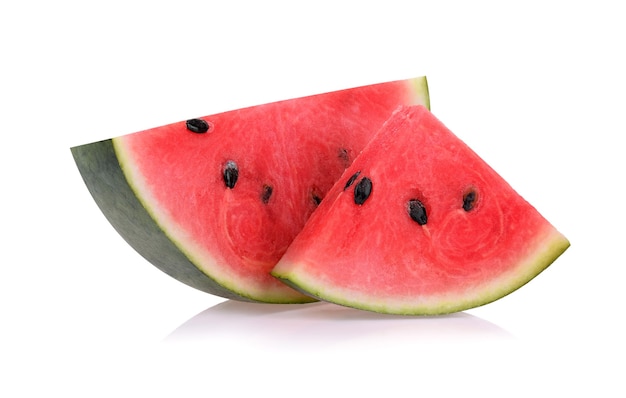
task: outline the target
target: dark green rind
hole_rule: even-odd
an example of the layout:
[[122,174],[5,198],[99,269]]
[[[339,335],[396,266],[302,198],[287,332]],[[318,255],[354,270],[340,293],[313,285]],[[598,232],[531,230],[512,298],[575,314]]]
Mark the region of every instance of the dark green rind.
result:
[[235,293],[221,285],[198,269],[189,259],[168,237],[150,215],[136,196],[126,179],[121,168],[111,139],[70,148],[74,159],[85,183],[95,201],[107,219],[117,231],[135,250],[156,267],[170,276],[196,289],[218,296],[239,301],[257,302],[259,301]]

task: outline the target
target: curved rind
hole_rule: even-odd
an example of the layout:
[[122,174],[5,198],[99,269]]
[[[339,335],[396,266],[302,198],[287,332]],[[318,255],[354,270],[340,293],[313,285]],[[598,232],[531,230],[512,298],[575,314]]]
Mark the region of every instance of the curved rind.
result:
[[[404,302],[373,302],[364,297],[357,297],[347,298],[351,294],[336,290],[330,289],[321,281],[314,282],[315,278],[310,278],[308,274],[273,271],[273,275],[293,288],[316,299],[348,307],[374,312],[398,315],[442,315],[466,310],[488,304],[501,298],[513,292],[523,286],[537,276],[556,260],[570,245],[569,241],[555,229],[551,238],[537,253],[524,264],[520,265],[521,272],[508,275],[504,278],[487,286],[475,295],[468,297],[451,297],[447,299],[435,299],[433,303],[415,302],[408,301]],[[308,266],[304,265],[284,268],[296,268],[306,270]]]
[[222,286],[199,270],[169,238],[154,220],[138,199],[127,181],[121,168],[111,139],[70,148],[72,154],[83,179],[93,198],[107,219],[122,237],[140,254],[155,266],[170,276],[190,286],[205,292],[226,298],[252,302],[258,301],[237,294]]

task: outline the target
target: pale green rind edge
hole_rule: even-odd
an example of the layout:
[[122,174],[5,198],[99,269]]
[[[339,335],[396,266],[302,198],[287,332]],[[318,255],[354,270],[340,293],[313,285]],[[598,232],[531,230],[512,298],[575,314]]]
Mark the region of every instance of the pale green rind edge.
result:
[[[513,275],[503,278],[497,285],[478,290],[470,296],[465,297],[461,295],[444,299],[435,300],[428,305],[408,300],[388,302],[384,303],[369,300],[363,297],[356,299],[350,299],[346,293],[342,294],[331,290],[327,284],[308,278],[306,272],[297,275],[289,272],[272,271],[272,275],[295,289],[316,299],[344,306],[373,312],[398,315],[443,315],[467,310],[488,304],[502,298],[517,290],[529,282],[551,265],[556,259],[566,251],[571,244],[563,235],[555,231],[555,236],[544,245],[545,249],[530,258]],[[293,269],[308,269],[305,263],[286,268]]]
[[125,177],[116,154],[112,139],[100,141],[70,148],[76,164],[83,179],[94,200],[109,222],[131,247],[156,267],[170,276],[196,289],[225,298],[251,302],[259,301],[240,295],[221,285],[197,268],[190,260],[170,239],[150,215],[137,197]]
[[428,82],[426,76],[423,76],[412,79],[413,86],[413,90],[416,94],[417,99],[416,104],[420,104],[425,106],[429,110],[431,110],[430,98]]

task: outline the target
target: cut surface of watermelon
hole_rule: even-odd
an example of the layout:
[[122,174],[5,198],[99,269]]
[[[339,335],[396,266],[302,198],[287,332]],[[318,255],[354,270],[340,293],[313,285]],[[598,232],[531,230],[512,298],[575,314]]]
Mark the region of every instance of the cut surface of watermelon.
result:
[[237,300],[282,303],[315,301],[270,276],[271,270],[337,179],[398,106],[416,104],[429,105],[427,82],[424,76],[343,90],[245,108],[180,122],[124,136],[71,148],[75,161],[90,192],[107,218],[131,246],[157,267],[180,281],[206,292]]
[[497,300],[524,285],[551,264],[569,245],[569,241],[471,149],[422,106],[409,106],[396,112],[336,183],[272,272],[278,278],[312,297],[343,305],[377,312],[399,314],[441,314],[465,310]]

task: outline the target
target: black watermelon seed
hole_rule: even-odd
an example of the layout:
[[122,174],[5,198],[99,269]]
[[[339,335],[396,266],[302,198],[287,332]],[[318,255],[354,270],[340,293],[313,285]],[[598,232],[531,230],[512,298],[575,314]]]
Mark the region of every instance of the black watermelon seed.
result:
[[263,190],[262,192],[261,199],[264,204],[266,204],[269,202],[271,195],[272,197],[273,190],[272,186],[266,184],[266,185],[263,186]]
[[314,192],[312,195],[312,199],[316,206],[320,204],[322,200],[322,198],[316,194]]
[[209,129],[209,124],[205,121],[201,119],[191,119],[186,121],[186,128],[190,131],[196,133],[206,133]]
[[476,201],[476,196],[477,196],[475,191],[471,190],[464,195],[463,200],[463,208],[465,211],[469,211],[473,209]]
[[354,200],[357,205],[362,205],[369,197],[371,193],[372,189],[372,181],[368,178],[364,176],[355,187],[354,192]]
[[411,218],[420,225],[425,225],[427,222],[427,215],[426,210],[422,202],[416,199],[411,199],[408,204],[408,211]]
[[224,167],[223,173],[223,177],[225,184],[227,188],[233,189],[238,179],[238,175],[239,173],[237,165],[233,160],[229,160]]
[[352,175],[346,183],[344,187],[344,191],[354,183],[354,182],[360,174],[362,172],[358,171],[356,173]]

